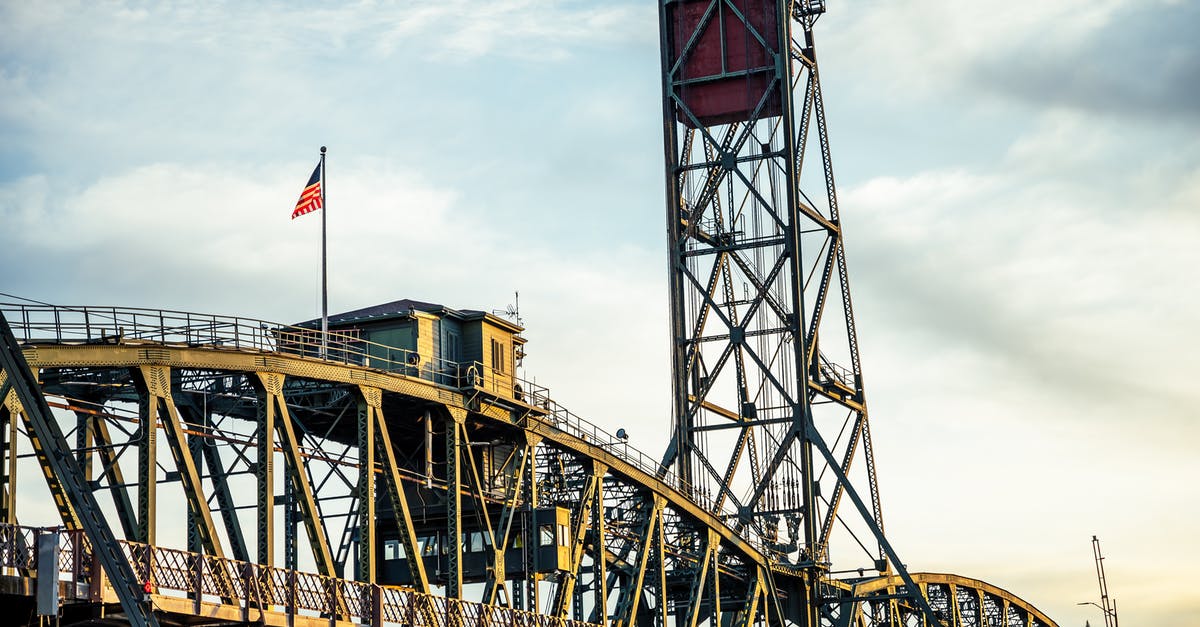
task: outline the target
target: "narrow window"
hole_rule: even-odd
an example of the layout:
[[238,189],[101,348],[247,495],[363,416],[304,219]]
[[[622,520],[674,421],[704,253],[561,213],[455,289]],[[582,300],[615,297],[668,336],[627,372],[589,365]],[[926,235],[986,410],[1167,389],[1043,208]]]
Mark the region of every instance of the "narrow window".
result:
[[437,547],[438,545],[436,536],[427,536],[418,538],[418,545],[421,551],[421,556],[432,556],[437,554]]
[[553,525],[541,525],[539,528],[539,541],[538,546],[542,547],[547,546],[553,546],[555,543],[555,533]]
[[384,560],[387,561],[401,559],[402,555],[402,548],[400,543],[398,540],[390,539],[385,541],[384,546]]

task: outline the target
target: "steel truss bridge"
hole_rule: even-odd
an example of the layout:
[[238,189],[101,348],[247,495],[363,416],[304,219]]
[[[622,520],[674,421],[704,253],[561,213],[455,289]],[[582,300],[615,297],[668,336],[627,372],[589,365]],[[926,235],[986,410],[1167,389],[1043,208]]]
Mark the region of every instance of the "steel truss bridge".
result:
[[[822,0],[663,0],[659,3],[671,318],[673,440],[662,456],[649,456],[566,409],[544,388],[514,377],[491,350],[491,362],[435,359],[340,331],[326,333],[253,319],[142,309],[0,304],[0,607],[0,623],[28,624],[49,613],[65,624],[162,625],[579,625],[677,627],[1055,626],[1032,605],[993,585],[956,575],[909,572],[886,537],[813,29],[826,7]],[[31,528],[18,522],[55,517],[55,528]]]
[[[105,619],[115,624],[630,625],[782,625],[791,621],[806,572],[778,562],[736,533],[716,503],[686,496],[688,486],[653,459],[554,402],[547,390],[525,381],[523,400],[488,388],[487,377],[439,384],[430,373],[403,374],[355,364],[369,347],[336,336],[325,359],[305,356],[294,343],[282,350],[275,344],[284,326],[254,320],[149,310],[5,305],[0,427],[4,442],[0,550],[5,606],[31,608],[39,572],[38,535],[59,535],[58,561],[63,616],[84,623]],[[949,575],[912,575],[940,621],[954,625],[1055,625],[1046,616],[1008,592],[975,580]],[[928,624],[893,576],[819,580],[824,610],[834,625]],[[447,545],[408,586],[380,585],[382,533],[401,539],[407,555],[418,555],[434,529]],[[522,514],[550,507],[569,511],[567,558],[548,568],[536,564],[536,530]],[[16,525],[33,479],[45,482],[63,525],[52,529]],[[179,529],[186,509],[188,550],[163,547],[156,540],[164,523]],[[397,514],[382,523],[376,507],[390,499]],[[287,567],[276,567],[274,547],[285,546]],[[39,477],[18,476],[18,469],[36,462]],[[471,554],[476,530],[483,534],[483,553]],[[166,512],[158,504],[169,500],[187,506]],[[418,506],[405,496],[416,493],[430,500]],[[427,452],[436,459],[428,476]],[[425,451],[428,434],[437,450]]]

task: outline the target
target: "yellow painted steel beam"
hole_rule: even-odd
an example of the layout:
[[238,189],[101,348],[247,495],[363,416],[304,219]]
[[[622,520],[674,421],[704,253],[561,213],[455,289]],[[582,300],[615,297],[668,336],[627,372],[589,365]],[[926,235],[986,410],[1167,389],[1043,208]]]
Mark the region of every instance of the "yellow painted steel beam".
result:
[[363,389],[360,385],[361,396],[357,403],[357,423],[359,463],[357,480],[358,526],[359,540],[358,545],[357,580],[375,584],[377,575],[376,554],[377,537],[376,530],[375,461],[378,413],[382,403],[380,391],[376,388]]
[[187,445],[178,410],[174,402],[170,384],[171,376],[169,368],[162,366],[141,366],[139,370],[139,375],[152,404],[156,407],[156,412],[162,419],[163,430],[178,471],[187,503],[194,516],[201,542],[207,554],[221,558],[225,556],[205,494],[200,476]]
[[628,596],[624,599],[625,603],[618,607],[618,615],[614,617],[613,623],[614,627],[631,627],[635,622],[646,573],[651,560],[656,539],[660,537],[659,530],[661,526],[661,516],[666,500],[662,497],[655,494],[651,496],[652,505],[642,537],[637,558],[635,562],[634,575],[628,588],[622,591]]
[[[377,387],[381,390],[432,401],[454,408],[465,408],[466,400],[462,393],[424,380],[358,366],[327,363],[305,357],[217,348],[182,348],[151,343],[136,345],[127,343],[112,345],[41,345],[24,348],[24,355],[31,365],[42,367],[82,366],[111,367],[151,365],[243,372],[259,375],[274,374]],[[530,435],[545,439],[557,448],[573,452],[604,463],[612,473],[664,498],[674,510],[697,523],[716,530],[725,546],[757,564],[768,565],[764,555],[723,522],[717,513],[708,511],[656,477],[594,443],[588,442],[558,428],[538,416],[544,411],[536,408],[529,412],[531,418],[519,426],[511,418],[512,413],[494,408],[485,414],[472,412],[472,416],[523,427]],[[790,575],[798,575],[798,571],[773,563],[771,569]]]
[[[48,486],[63,525],[69,530],[81,529],[82,525],[67,496],[65,488],[51,468],[44,445],[37,436],[29,417],[17,397],[15,391],[10,391],[5,400],[5,405],[8,409],[11,421],[15,422],[15,417],[19,416],[23,423],[30,443]],[[16,497],[15,490],[11,495],[10,511],[15,523]],[[0,375],[5,375],[2,370]],[[35,376],[37,371],[34,367]]]
[[[277,421],[275,397],[282,391],[282,376],[276,375],[259,379],[251,377],[250,381],[259,398],[256,407],[257,418],[255,428],[255,442],[256,446],[255,469],[257,491],[256,544],[256,557],[259,565],[269,567],[274,567],[275,528],[274,521],[275,482],[274,478],[275,426]],[[271,389],[272,385],[277,386],[276,390]]]
[[539,440],[527,440],[522,452],[514,475],[516,479],[510,493],[506,494],[505,505],[498,522],[499,541],[493,544],[492,568],[487,572],[482,603],[493,606],[497,599],[498,590],[505,586],[506,574],[505,552],[509,546],[514,518],[519,506],[520,496],[524,487],[527,466],[533,464],[534,449]]
[[[920,584],[938,584],[950,586],[952,590],[956,587],[963,587],[999,598],[1029,614],[1049,627],[1058,627],[1056,623],[1030,603],[1003,589],[983,581],[958,575],[941,573],[909,573],[914,582]],[[853,595],[864,596],[885,590],[889,587],[902,586],[903,582],[897,574],[887,577],[881,577],[858,583],[853,587]],[[955,606],[957,609],[957,595],[953,595],[955,599]]]
[[466,439],[462,437],[463,423],[452,413],[450,418],[444,421],[445,427],[446,467],[446,496],[447,540],[450,547],[447,551],[448,571],[446,575],[446,597],[454,599],[461,599],[463,586],[462,559],[462,545],[461,492],[462,488],[461,465],[462,449]]
[[20,419],[19,414],[21,407],[15,390],[7,380],[7,373],[0,369],[0,429],[4,429],[0,436],[2,444],[3,480],[0,486],[0,522],[10,525],[16,525],[16,494],[17,450],[16,446],[18,431],[17,426]]
[[126,538],[132,540],[136,533],[136,514],[129,496],[125,480],[108,426],[103,418],[97,417],[94,426],[94,434],[101,458],[102,474],[108,482],[117,513],[118,519]]
[[[603,626],[608,624],[607,608],[608,602],[607,561],[607,534],[604,515],[604,485],[603,478],[607,471],[606,466],[603,472],[597,472],[600,479],[597,483],[591,514],[592,518],[592,529],[594,538],[593,551],[593,585],[594,591],[595,617],[594,622]],[[593,461],[594,466],[599,466],[598,462]]]
[[257,373],[268,393],[269,401],[279,413],[275,425],[286,462],[286,472],[300,498],[300,505],[302,517],[319,573],[328,577],[336,577],[332,555],[316,505],[312,488],[304,471],[304,460],[299,449],[299,441],[296,437],[291,418],[282,391],[284,376],[280,374]]
[[363,367],[325,362],[312,358],[275,353],[215,348],[186,348],[152,343],[138,344],[125,343],[112,345],[39,345],[23,348],[24,355],[31,366],[45,368],[69,366],[116,367],[137,367],[143,365],[162,365],[178,368],[236,371],[250,373],[277,373],[285,376],[369,386],[418,398],[463,407],[465,403],[461,392],[415,377]]
[[[385,481],[399,527],[400,539],[404,546],[413,581],[413,586],[421,593],[426,594],[430,593],[430,587],[416,538],[411,512],[406,498],[386,420],[380,406],[375,410],[376,443],[383,466]],[[378,388],[359,387],[368,403],[373,402],[378,396],[371,391],[378,392]]]
[[[706,590],[706,586],[713,559],[716,553],[716,548],[719,543],[717,536],[712,530],[706,530],[699,568],[692,583],[689,599],[691,603],[687,610],[685,624],[689,627],[696,627],[699,619],[702,604],[701,600]],[[719,617],[719,612],[715,615]]]
[[[569,607],[569,602],[577,585],[583,556],[585,552],[584,542],[586,533],[591,524],[590,518],[595,500],[601,492],[600,486],[607,469],[603,464],[592,462],[589,475],[572,516],[570,555],[567,567],[561,575],[550,614],[560,618],[566,618]],[[597,553],[603,560],[603,551]]]

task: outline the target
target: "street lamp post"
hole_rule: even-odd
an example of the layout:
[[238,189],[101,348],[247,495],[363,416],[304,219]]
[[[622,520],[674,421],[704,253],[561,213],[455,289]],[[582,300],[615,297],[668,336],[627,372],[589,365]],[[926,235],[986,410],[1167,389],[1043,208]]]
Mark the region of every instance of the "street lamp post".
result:
[[1100,609],[1105,619],[1105,623],[1106,627],[1118,627],[1116,607],[1115,598],[1112,603],[1112,609],[1106,608],[1094,602],[1080,602],[1076,604],[1080,606],[1090,605]]

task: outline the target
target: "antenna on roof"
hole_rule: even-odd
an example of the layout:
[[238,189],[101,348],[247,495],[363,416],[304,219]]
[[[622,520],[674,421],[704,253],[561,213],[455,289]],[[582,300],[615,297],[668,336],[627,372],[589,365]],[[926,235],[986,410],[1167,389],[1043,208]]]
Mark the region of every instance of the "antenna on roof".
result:
[[492,314],[503,316],[523,327],[525,326],[519,312],[519,291],[514,291],[514,303],[509,305],[503,310],[493,310]]

